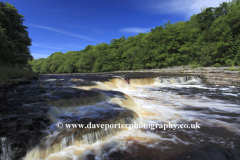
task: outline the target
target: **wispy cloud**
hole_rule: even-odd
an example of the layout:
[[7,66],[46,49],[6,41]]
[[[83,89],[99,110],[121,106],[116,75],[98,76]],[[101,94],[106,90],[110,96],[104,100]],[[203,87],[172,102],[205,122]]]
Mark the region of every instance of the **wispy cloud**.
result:
[[54,49],[48,49],[50,50],[44,49],[31,49],[31,52],[34,53],[48,54],[50,55],[51,54],[57,51]]
[[91,30],[95,33],[99,34],[103,34],[104,32],[108,32],[106,31],[94,28],[81,26],[77,25],[67,24],[67,25],[72,27],[84,29]]
[[153,28],[143,28],[133,27],[129,27],[127,28],[123,28],[119,30],[120,32],[127,33],[142,33],[151,32],[149,31]]
[[151,0],[147,1],[141,1],[141,4],[137,6],[141,9],[144,10],[152,14],[181,14],[189,17],[194,14],[200,13],[201,12],[201,8],[205,6],[208,7],[215,7],[219,6],[220,3],[224,2],[224,0],[183,0],[171,0],[167,1],[157,0]]
[[76,37],[91,41],[96,41],[88,37],[73,33],[69,32],[54,28],[50,27],[44,26],[39,25],[27,24],[27,26],[39,28],[52,31],[55,32],[61,33],[67,35]]
[[50,55],[48,54],[35,53],[32,53],[31,55],[35,58],[33,59],[46,58]]
[[[31,49],[31,54],[34,58],[35,59],[42,58],[46,58],[52,54],[52,53],[56,52],[56,51],[56,49]],[[57,50],[58,51],[62,51],[61,50]]]
[[56,10],[57,9],[51,9],[51,11],[58,12],[65,13],[78,16],[83,16],[83,15],[71,12],[68,12],[60,9]]
[[59,47],[55,47],[43,44],[36,43],[32,43],[32,46],[43,48],[56,49],[64,49],[66,48]]

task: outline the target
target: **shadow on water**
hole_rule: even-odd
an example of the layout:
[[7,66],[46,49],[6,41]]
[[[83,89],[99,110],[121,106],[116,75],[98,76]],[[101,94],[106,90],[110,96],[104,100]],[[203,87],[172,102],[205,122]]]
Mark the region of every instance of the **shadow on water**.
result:
[[119,150],[111,151],[113,147],[105,146],[104,151],[106,153],[111,153],[107,156],[111,159],[154,159],[183,160],[187,159],[194,160],[200,160],[204,159],[215,160],[219,160],[239,159],[240,155],[240,139],[239,135],[232,132],[228,131],[223,128],[219,127],[215,127],[211,128],[202,126],[198,131],[191,131],[181,130],[169,131],[155,130],[154,132],[162,136],[162,139],[170,139],[174,137],[179,139],[177,142],[169,141],[163,141],[154,147],[145,145],[134,141],[124,150]]

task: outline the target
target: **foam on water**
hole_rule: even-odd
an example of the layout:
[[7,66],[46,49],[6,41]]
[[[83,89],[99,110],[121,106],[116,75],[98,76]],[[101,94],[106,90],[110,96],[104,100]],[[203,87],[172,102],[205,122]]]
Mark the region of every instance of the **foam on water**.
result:
[[[122,78],[117,77],[106,82],[95,82],[96,86],[76,87],[87,90],[95,88],[106,90],[111,90],[123,92],[125,98],[116,96],[96,105],[89,105],[80,107],[68,108],[64,110],[65,116],[74,117],[88,116],[89,110],[94,114],[89,115],[92,118],[101,116],[100,112],[107,112],[109,109],[109,104],[116,104],[120,106],[136,112],[139,117],[136,122],[139,124],[157,124],[178,123],[191,124],[197,122],[202,126],[209,127],[220,127],[240,135],[240,118],[235,115],[240,115],[239,105],[228,103],[222,100],[209,98],[201,95],[181,95],[156,89],[157,88],[165,87],[174,88],[190,88],[207,89],[213,91],[218,89],[201,84],[201,79],[193,76],[188,76],[186,77],[164,78],[159,78],[131,79],[129,84]],[[181,144],[188,145],[192,144],[191,140],[182,138],[176,134],[179,132],[169,132],[160,130],[152,131],[146,128],[138,129],[136,128],[132,129],[128,129],[109,135],[112,135],[106,139],[99,139],[95,142],[88,143],[81,143],[76,141],[69,146],[65,145],[69,140],[65,139],[62,142],[64,147],[63,147],[56,152],[44,157],[48,160],[59,159],[85,159],[89,156],[92,156],[96,159],[109,159],[109,157],[112,153],[124,151],[131,153],[135,143],[147,148],[167,149],[172,147],[168,144]],[[204,142],[205,132],[198,129],[187,130],[183,129],[180,131],[192,136],[192,140],[194,141],[195,135],[203,137],[198,142]],[[230,147],[234,147],[233,142],[224,141],[219,138],[209,136],[209,139],[213,142],[219,144],[230,144]],[[37,158],[39,153],[39,148],[34,148],[26,157],[26,159]],[[220,88],[220,90],[229,91],[236,88],[231,86],[227,88]],[[168,133],[168,137],[161,136],[164,133]],[[118,110],[123,110],[120,108],[115,108]],[[223,93],[227,95],[232,93]]]
[[[57,153],[53,154],[46,158],[47,160],[62,159],[68,159],[66,158],[79,160],[80,159],[86,159],[87,155],[91,154],[94,155],[95,159],[110,159],[109,154],[110,156],[113,152],[122,151],[124,150],[131,153],[132,148],[131,148],[134,143],[137,143],[145,147],[150,148],[155,148],[166,142],[177,143],[185,143],[180,140],[180,139],[176,137],[168,138],[164,138],[157,134],[148,131],[144,132],[134,129],[133,130],[129,130],[123,131],[119,134],[108,139],[104,141],[99,141],[95,143],[91,144],[84,144],[80,146],[71,146],[64,149]],[[167,146],[162,146],[163,150],[167,148]],[[109,152],[105,152],[106,148],[109,148]]]
[[1,147],[3,155],[2,153],[0,157],[2,160],[3,160],[7,159],[5,160],[11,159],[12,155],[12,152],[10,142],[8,138],[7,137],[4,137],[0,138],[1,143]]

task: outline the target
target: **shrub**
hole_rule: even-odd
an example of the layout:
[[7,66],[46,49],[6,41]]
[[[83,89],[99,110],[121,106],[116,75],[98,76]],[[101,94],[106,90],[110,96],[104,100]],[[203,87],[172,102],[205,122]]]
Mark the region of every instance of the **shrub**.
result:
[[235,71],[235,68],[231,67],[230,69],[229,67],[229,71]]
[[197,68],[199,67],[196,65],[192,65],[191,67],[192,69]]
[[217,63],[212,66],[214,67],[220,67],[222,66],[218,63]]
[[38,75],[32,71],[28,70],[29,69],[17,68],[7,64],[3,64],[3,66],[1,63],[0,68],[0,83],[5,83],[12,82],[12,79],[22,78],[24,79],[29,77],[30,76],[31,76]]
[[225,60],[226,67],[227,66],[232,66],[233,65],[233,61],[230,59],[229,59]]

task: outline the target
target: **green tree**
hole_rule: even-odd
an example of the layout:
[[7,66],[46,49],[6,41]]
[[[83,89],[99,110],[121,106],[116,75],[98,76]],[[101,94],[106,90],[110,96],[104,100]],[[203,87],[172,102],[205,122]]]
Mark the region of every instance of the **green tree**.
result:
[[51,73],[53,73],[57,72],[58,74],[58,70],[61,65],[64,61],[64,54],[61,52],[56,52],[54,53],[50,56],[52,61],[51,64],[52,62],[50,69]]
[[81,57],[81,53],[83,52],[80,51],[69,51],[65,53],[64,56],[64,61],[59,68],[57,72],[62,73],[71,73],[75,72],[73,73],[77,72],[77,69],[76,64],[80,58]]
[[0,37],[1,41],[0,45],[1,49],[0,54],[0,61],[4,61],[5,62],[10,63],[16,66],[23,66],[28,64],[28,60],[34,59],[31,55],[29,50],[29,46],[31,46],[31,40],[28,35],[28,32],[26,31],[27,27],[23,25],[24,17],[23,15],[19,14],[17,9],[12,5],[6,2],[7,3],[0,2]]
[[42,67],[43,61],[44,63],[44,58],[40,58],[42,59],[38,59],[36,60],[30,61],[30,63],[32,66],[32,70],[37,73],[40,73]]
[[41,73],[51,73],[51,70],[50,70],[52,63],[51,57],[50,56],[45,59],[44,60],[41,66],[40,74]]
[[93,70],[93,66],[95,62],[95,57],[94,55],[95,53],[91,51],[87,50],[87,52],[82,53],[81,57],[76,64],[76,65],[78,72],[91,72]]

